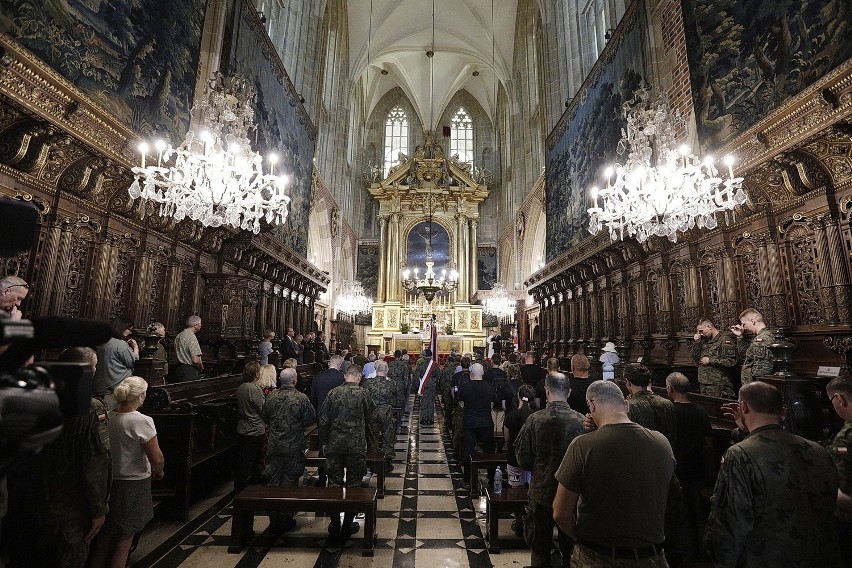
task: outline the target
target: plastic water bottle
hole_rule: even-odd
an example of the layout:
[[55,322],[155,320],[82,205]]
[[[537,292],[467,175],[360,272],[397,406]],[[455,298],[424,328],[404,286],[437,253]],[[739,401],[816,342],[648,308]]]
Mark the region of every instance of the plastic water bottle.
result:
[[497,467],[494,477],[494,495],[501,495],[503,486],[502,472],[501,468]]

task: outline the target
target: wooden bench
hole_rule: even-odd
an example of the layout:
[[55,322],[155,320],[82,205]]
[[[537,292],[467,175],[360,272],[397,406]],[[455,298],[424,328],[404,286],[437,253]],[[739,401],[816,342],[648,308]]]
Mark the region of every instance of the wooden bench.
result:
[[497,496],[490,487],[485,487],[486,505],[486,539],[488,543],[488,552],[492,554],[499,554],[501,550],[498,542],[499,534],[498,525],[500,513],[523,514],[528,501],[528,489],[524,487],[504,487],[501,494]]
[[256,512],[279,513],[313,512],[318,513],[365,513],[362,556],[373,557],[376,542],[377,490],[372,488],[340,488],[249,486],[238,494],[233,501],[233,515],[231,535],[231,544],[228,549],[228,553],[239,553],[247,544],[252,532],[253,520]]
[[476,498],[480,496],[479,483],[479,470],[484,468],[497,467],[501,467],[507,465],[507,454],[503,453],[472,453],[470,457],[470,463],[469,472],[470,494],[471,498]]
[[[377,499],[384,499],[386,471],[385,473],[385,458],[383,452],[367,452],[366,457],[367,464],[371,471],[377,475]],[[324,455],[319,451],[315,451],[309,450],[306,454],[307,461],[306,464],[309,467],[325,467],[326,459]]]
[[158,515],[163,519],[185,521],[193,495],[197,496],[205,486],[206,481],[216,482],[230,476],[233,451],[236,445],[236,430],[237,414],[235,392],[242,380],[242,375],[228,375],[221,377],[149,387],[146,402],[141,411],[151,416],[157,430],[159,443],[166,462],[166,474],[163,479],[152,482],[152,492],[155,498],[162,501]]

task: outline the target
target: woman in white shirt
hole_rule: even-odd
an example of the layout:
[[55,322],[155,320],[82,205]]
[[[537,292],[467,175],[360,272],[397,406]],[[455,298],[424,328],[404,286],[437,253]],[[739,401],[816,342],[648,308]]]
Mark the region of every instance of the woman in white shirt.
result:
[[140,377],[131,376],[121,381],[112,392],[119,406],[108,413],[108,421],[113,477],[105,525],[98,537],[92,557],[92,566],[97,567],[121,568],[125,566],[134,534],[142,530],[153,517],[153,504],[151,490],[151,480],[163,479],[164,458],[159,446],[153,419],[137,411],[144,401],[148,384]]

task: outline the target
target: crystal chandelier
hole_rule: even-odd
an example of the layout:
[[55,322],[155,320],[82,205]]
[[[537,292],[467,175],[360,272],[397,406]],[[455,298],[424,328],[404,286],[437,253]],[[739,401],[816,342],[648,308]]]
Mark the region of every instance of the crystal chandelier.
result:
[[353,316],[357,315],[370,313],[372,309],[373,300],[367,297],[360,282],[356,280],[344,282],[340,293],[335,304],[335,311],[348,314]]
[[493,316],[501,319],[514,316],[516,309],[516,301],[509,297],[505,286],[501,283],[495,283],[492,288],[491,293],[488,297],[483,300],[483,314]]
[[701,159],[693,154],[688,146],[676,144],[678,131],[685,128],[685,122],[679,111],[673,111],[664,97],[654,97],[648,89],[643,88],[637,91],[633,100],[625,102],[621,110],[627,123],[617,147],[619,157],[628,151],[625,164],[617,163],[604,171],[605,185],[603,189],[591,188],[594,206],[588,209],[590,233],[596,234],[606,225],[613,241],[625,238],[625,233],[641,242],[654,235],[676,241],[678,234],[694,227],[712,229],[718,226],[715,213],[731,211],[748,200],[742,187],[743,179],[733,175],[733,157],[727,155],[723,161],[727,167],[728,179],[720,179],[712,157]]
[[224,77],[217,72],[206,86],[203,99],[191,111],[198,121],[200,133],[189,130],[182,144],[176,148],[159,139],[154,145],[157,155],[156,165],[146,165],[146,157],[151,148],[148,143],[140,143],[141,167],[132,168],[136,178],[128,190],[131,198],[143,200],[143,217],[148,202],[159,205],[159,214],[179,221],[188,218],[210,227],[228,226],[259,233],[262,219],[271,224],[283,224],[287,217],[290,198],[282,193],[287,177],[274,175],[275,154],[268,155],[269,173],[264,174],[262,168],[263,158],[251,148],[248,135],[255,128],[253,103],[256,97],[255,88],[242,76]]

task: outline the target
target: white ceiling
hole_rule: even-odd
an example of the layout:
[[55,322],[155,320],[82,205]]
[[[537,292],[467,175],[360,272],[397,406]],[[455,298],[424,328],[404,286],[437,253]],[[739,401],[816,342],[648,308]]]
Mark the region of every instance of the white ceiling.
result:
[[[517,0],[484,0],[434,0],[434,56],[431,61],[426,55],[432,44],[432,2],[428,0],[372,0],[372,26],[370,26],[371,0],[348,0],[350,48],[350,75],[354,84],[362,77],[367,77],[369,113],[385,93],[398,86],[406,93],[427,129],[434,130],[436,122],[455,93],[463,88],[473,95],[493,120],[495,104],[495,68],[497,80],[505,85],[511,71]],[[430,98],[430,62],[434,81],[433,98]],[[492,63],[492,28],[495,37]],[[388,75],[380,75],[383,69],[388,71]]]

